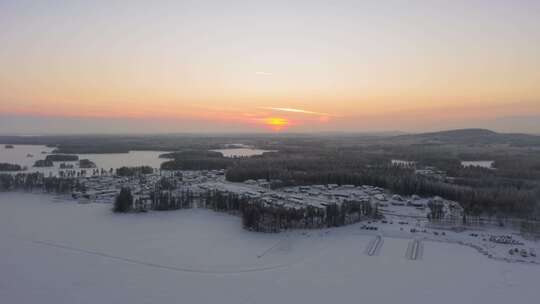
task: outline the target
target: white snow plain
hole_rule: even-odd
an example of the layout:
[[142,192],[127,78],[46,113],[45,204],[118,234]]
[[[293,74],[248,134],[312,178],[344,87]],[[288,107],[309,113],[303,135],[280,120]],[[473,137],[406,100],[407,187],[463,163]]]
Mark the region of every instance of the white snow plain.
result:
[[422,260],[408,260],[405,254],[410,239],[385,237],[379,252],[372,256],[364,254],[374,236],[364,235],[359,228],[362,223],[341,228],[268,234],[250,232],[242,229],[240,217],[200,209],[134,214],[113,214],[108,204],[79,204],[41,194],[15,193],[0,193],[0,303],[219,303],[224,304],[273,303],[491,303],[536,302],[539,297],[540,265],[508,263],[486,258],[472,248],[448,243],[425,241]]

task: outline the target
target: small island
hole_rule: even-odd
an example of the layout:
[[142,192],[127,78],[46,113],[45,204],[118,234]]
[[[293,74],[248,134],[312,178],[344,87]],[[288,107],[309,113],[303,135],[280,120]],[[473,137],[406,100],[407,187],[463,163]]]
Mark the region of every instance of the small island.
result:
[[0,163],[0,171],[21,171],[22,169],[22,167],[20,165],[16,164],[4,163]]
[[96,164],[88,159],[82,159],[80,160],[79,161],[79,168],[95,168],[97,167]]
[[234,160],[230,158],[225,158],[222,153],[214,151],[198,150],[186,150],[159,155],[160,158],[172,159],[161,164],[161,170],[211,170],[224,169],[232,165]]
[[53,167],[54,165],[52,161],[47,159],[43,159],[45,160],[39,160],[35,161],[35,162],[33,166],[36,167]]
[[46,160],[48,160],[52,162],[58,162],[63,161],[61,162],[70,161],[78,161],[79,159],[80,158],[76,155],[60,154],[53,154],[46,156]]

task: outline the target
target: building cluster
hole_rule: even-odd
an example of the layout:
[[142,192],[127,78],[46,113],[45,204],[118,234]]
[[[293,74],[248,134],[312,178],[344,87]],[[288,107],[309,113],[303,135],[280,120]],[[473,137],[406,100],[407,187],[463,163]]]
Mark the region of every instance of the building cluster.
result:
[[248,180],[244,182],[230,182],[226,180],[224,170],[177,171],[153,170],[143,172],[139,170],[123,170],[124,174],[111,174],[111,172],[89,176],[84,175],[47,177],[39,173],[10,175],[10,179],[1,183],[7,189],[23,189],[31,191],[42,190],[49,193],[69,194],[81,203],[97,202],[102,203],[114,203],[121,189],[129,188],[134,211],[159,210],[170,210],[188,208],[208,208],[226,212],[245,213],[245,208],[251,208],[249,212],[252,217],[248,222],[272,231],[288,227],[307,227],[307,228],[340,226],[360,221],[367,217],[375,218],[386,217],[390,219],[409,218],[419,221],[450,219],[454,222],[458,221],[463,210],[459,204],[438,197],[421,199],[418,195],[404,196],[390,193],[382,188],[367,185],[327,184],[303,185],[273,188],[269,186],[281,183],[275,180]]
[[421,176],[430,180],[438,181],[442,181],[453,182],[453,178],[448,176],[446,171],[440,170],[435,167],[426,166],[425,168],[415,170],[415,174]]
[[493,235],[489,237],[489,241],[492,242],[502,244],[519,245],[523,245],[523,243],[519,241],[514,239],[511,235]]
[[344,203],[368,204],[373,208],[378,208],[382,214],[395,215],[403,214],[425,219],[429,211],[428,205],[432,202],[439,203],[445,217],[456,219],[460,218],[463,210],[459,204],[438,197],[432,198],[421,198],[416,195],[405,197],[395,194],[388,194],[386,190],[381,188],[367,185],[362,186],[329,184],[321,185],[307,185],[270,189],[269,184],[277,181],[257,180],[248,180],[243,183],[234,183],[226,181],[223,170],[209,170],[205,171],[162,171],[157,173],[128,177],[122,177],[111,175],[84,177],[77,178],[83,189],[72,193],[73,197],[83,202],[95,202],[112,203],[122,187],[130,188],[135,200],[143,207],[151,204],[157,193],[166,192],[169,197],[178,197],[188,192],[194,197],[195,202],[201,201],[209,191],[218,191],[222,193],[228,193],[260,202],[267,206],[300,210],[309,207],[323,210],[332,205],[340,206]]

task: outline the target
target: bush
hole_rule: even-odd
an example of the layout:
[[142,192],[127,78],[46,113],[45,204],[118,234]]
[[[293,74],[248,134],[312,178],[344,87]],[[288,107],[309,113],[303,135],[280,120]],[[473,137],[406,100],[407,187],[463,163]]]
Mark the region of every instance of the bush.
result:
[[115,200],[113,211],[117,213],[125,213],[131,211],[133,206],[133,197],[129,188],[122,188],[120,192],[117,196]]

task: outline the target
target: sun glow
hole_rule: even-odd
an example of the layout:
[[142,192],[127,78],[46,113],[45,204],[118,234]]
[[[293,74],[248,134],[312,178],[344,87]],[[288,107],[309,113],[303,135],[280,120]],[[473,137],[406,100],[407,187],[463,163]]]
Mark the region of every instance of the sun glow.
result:
[[269,117],[264,120],[266,126],[270,128],[271,130],[276,131],[280,131],[284,129],[290,125],[290,121],[288,119],[279,117]]

